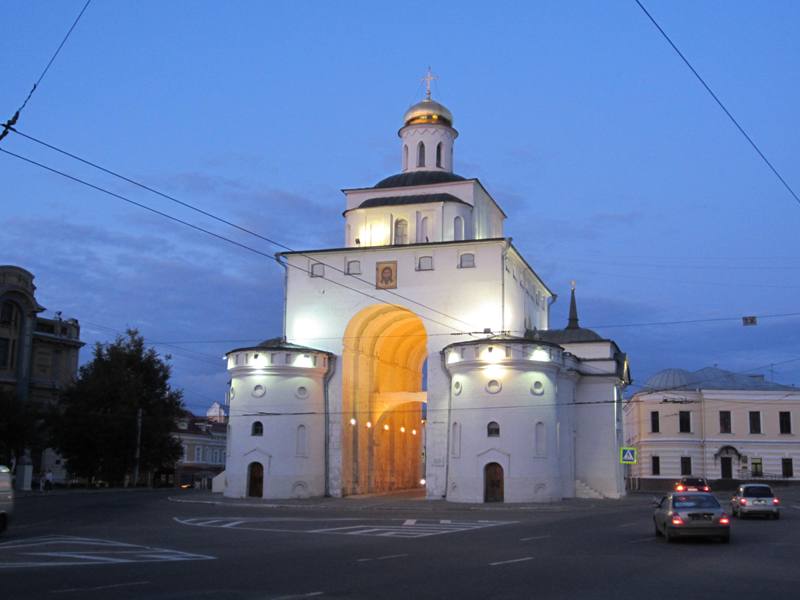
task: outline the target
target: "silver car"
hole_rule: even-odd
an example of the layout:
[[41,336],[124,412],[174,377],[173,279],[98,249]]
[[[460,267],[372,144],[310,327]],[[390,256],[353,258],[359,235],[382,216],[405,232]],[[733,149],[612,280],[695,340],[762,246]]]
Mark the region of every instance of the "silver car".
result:
[[775,496],[770,486],[766,484],[747,483],[740,485],[730,502],[731,506],[731,511],[733,515],[741,518],[755,514],[767,516],[776,519],[780,518],[780,502],[779,498]]
[[718,538],[725,543],[730,542],[730,518],[723,510],[717,499],[713,494],[702,492],[673,492],[656,502],[653,519],[656,536],[664,536],[668,543],[680,537],[699,537]]
[[4,531],[7,527],[13,511],[14,494],[12,486],[11,473],[7,467],[0,465],[0,533]]

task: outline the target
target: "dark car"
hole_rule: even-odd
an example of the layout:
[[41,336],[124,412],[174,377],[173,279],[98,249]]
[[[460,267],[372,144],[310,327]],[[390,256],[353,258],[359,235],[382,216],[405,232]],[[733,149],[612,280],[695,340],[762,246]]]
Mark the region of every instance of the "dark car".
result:
[[725,543],[730,542],[730,518],[723,510],[715,496],[709,493],[701,492],[673,492],[658,501],[653,516],[655,532],[657,536],[664,536],[668,543],[679,537],[697,537],[718,538]]
[[7,527],[13,512],[14,500],[14,494],[12,486],[12,479],[10,470],[7,467],[0,465],[0,532],[3,532]]
[[780,502],[779,498],[775,496],[770,486],[766,484],[747,483],[739,486],[735,494],[731,500],[731,511],[733,515],[742,518],[752,515],[759,515],[766,516],[776,519],[780,519]]
[[707,480],[703,478],[689,477],[683,477],[672,486],[675,492],[692,492],[696,491],[703,492],[710,492],[711,490]]

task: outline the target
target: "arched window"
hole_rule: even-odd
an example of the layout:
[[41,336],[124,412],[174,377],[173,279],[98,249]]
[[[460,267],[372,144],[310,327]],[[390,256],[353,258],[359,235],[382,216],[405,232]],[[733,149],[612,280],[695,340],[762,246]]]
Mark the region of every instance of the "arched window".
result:
[[493,421],[487,424],[487,437],[500,437],[500,425],[496,422]]
[[462,217],[456,216],[454,219],[454,240],[459,241],[464,239],[464,223]]
[[425,149],[424,142],[420,141],[417,148],[417,167],[425,167]]
[[301,457],[307,456],[307,442],[306,427],[303,425],[298,425],[296,433],[296,456]]
[[440,168],[442,168],[442,144],[441,142],[437,144],[436,151],[436,166]]
[[251,436],[263,436],[263,425],[260,421],[256,421],[252,424],[251,429]]
[[408,169],[408,146],[404,144],[403,151],[403,169],[404,171]]
[[546,457],[546,431],[544,423],[540,421],[536,423],[535,428],[535,457]]
[[475,268],[475,257],[473,253],[465,253],[460,255],[459,260],[459,268]]
[[429,240],[429,229],[430,219],[427,217],[423,217],[420,221],[419,228],[417,234],[417,241],[421,243],[428,242]]
[[422,271],[433,270],[433,256],[419,256],[417,270]]
[[459,423],[455,422],[452,425],[451,448],[451,453],[453,457],[460,457],[461,441],[461,427]]
[[394,234],[394,244],[408,244],[408,222],[404,219],[399,219],[395,221]]

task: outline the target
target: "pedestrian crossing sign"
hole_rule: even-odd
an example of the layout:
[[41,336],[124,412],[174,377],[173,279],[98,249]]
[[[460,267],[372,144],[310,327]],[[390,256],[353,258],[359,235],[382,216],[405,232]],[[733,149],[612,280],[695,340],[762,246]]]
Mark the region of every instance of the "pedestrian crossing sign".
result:
[[620,464],[637,464],[638,460],[637,449],[632,447],[621,447],[620,450]]

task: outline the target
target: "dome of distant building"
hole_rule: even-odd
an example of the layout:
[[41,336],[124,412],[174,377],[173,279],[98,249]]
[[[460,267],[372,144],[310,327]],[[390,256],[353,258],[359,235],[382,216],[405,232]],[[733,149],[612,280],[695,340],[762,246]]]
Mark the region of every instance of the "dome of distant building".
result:
[[644,387],[652,390],[680,388],[688,385],[692,379],[689,372],[682,369],[671,368],[660,371],[649,378],[646,382]]
[[446,183],[466,180],[466,178],[451,172],[443,171],[411,171],[397,174],[385,178],[377,183],[374,188],[386,188],[403,187],[432,184]]
[[403,118],[405,126],[419,124],[442,124],[452,127],[453,123],[453,117],[451,112],[442,104],[429,98],[426,98],[421,101],[411,106],[405,113]]

